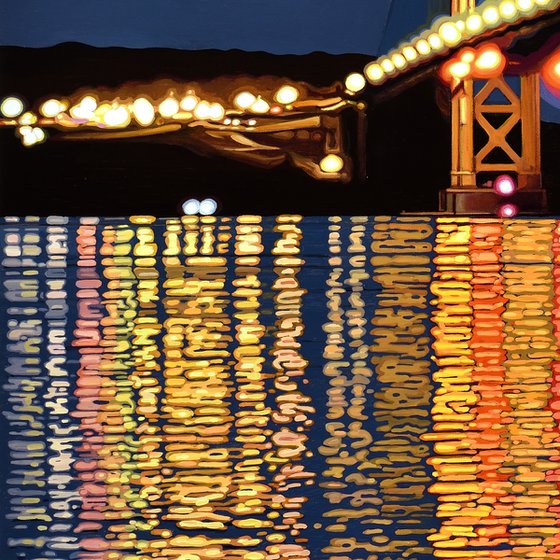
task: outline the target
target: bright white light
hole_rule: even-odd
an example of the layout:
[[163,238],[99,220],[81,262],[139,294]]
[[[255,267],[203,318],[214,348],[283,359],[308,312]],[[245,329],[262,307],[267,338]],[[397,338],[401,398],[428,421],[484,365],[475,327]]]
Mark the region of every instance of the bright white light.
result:
[[64,105],[58,100],[54,99],[50,99],[41,104],[40,111],[45,117],[50,118],[56,117],[59,114],[64,110]]
[[80,102],[80,104],[85,111],[90,111],[92,112],[96,110],[97,106],[97,101],[93,96],[89,95],[83,98]]
[[37,116],[31,112],[25,112],[18,120],[18,122],[23,125],[32,125],[36,123],[37,121]]
[[234,102],[237,107],[241,109],[248,109],[256,101],[256,97],[252,93],[248,92],[241,92],[235,97]]
[[220,103],[213,103],[210,105],[209,112],[209,119],[218,121],[224,118],[225,114],[225,111],[223,107]]
[[182,203],[182,209],[185,215],[194,215],[198,214],[200,210],[201,204],[198,200],[194,199],[189,199]]
[[251,106],[251,111],[255,113],[262,114],[267,113],[270,108],[269,104],[263,99],[259,97]]
[[109,110],[104,114],[103,119],[104,123],[109,126],[113,127],[117,127],[126,126],[130,121],[130,115],[126,107],[122,106],[118,106]]
[[151,102],[147,99],[142,97],[135,100],[132,107],[133,114],[138,123],[143,126],[147,126],[151,125],[154,120],[155,116],[155,111],[153,106]]
[[337,173],[342,170],[344,166],[344,162],[341,157],[335,154],[329,154],[322,159],[319,164],[322,171],[326,173]]
[[489,25],[495,25],[500,21],[500,17],[498,9],[494,6],[488,6],[482,13],[482,17],[485,23]]
[[40,128],[34,128],[33,131],[33,135],[34,135],[37,142],[42,142],[45,140],[46,136],[44,131]]
[[366,75],[370,81],[374,83],[378,82],[382,80],[384,75],[384,71],[380,65],[376,63],[369,63],[365,69]]
[[461,39],[461,33],[456,24],[452,22],[445,22],[439,29],[439,34],[443,41],[448,45],[453,46],[459,43]]
[[356,93],[363,90],[366,86],[366,79],[360,74],[356,72],[347,75],[345,83],[347,91],[350,91]]
[[534,7],[535,6],[534,1],[535,0],[517,0],[517,6],[520,11],[527,12],[531,11]]
[[0,110],[2,114],[6,117],[10,118],[14,118],[20,115],[23,111],[24,107],[23,102],[19,98],[11,97],[6,97],[2,102],[0,106]]
[[293,86],[287,85],[283,86],[276,92],[275,99],[278,103],[285,104],[290,104],[297,100],[299,95],[299,91]]
[[162,102],[159,106],[158,110],[163,117],[171,117],[175,115],[179,110],[179,105],[178,101],[173,98],[169,97]]
[[215,213],[217,209],[217,203],[213,198],[208,198],[201,201],[199,211],[201,215],[211,215]]
[[180,105],[181,109],[185,111],[193,111],[197,104],[198,104],[199,100],[195,95],[189,94],[188,94],[181,100]]
[[201,120],[205,120],[211,117],[211,109],[210,104],[205,101],[201,101],[196,107],[194,111],[194,114],[196,118]]

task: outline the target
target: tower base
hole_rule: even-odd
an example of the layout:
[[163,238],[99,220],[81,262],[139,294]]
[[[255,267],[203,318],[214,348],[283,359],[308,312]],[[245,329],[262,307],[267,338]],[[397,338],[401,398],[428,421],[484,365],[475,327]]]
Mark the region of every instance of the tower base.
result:
[[475,214],[496,215],[499,207],[505,204],[514,204],[519,210],[519,214],[546,214],[548,209],[546,190],[542,189],[532,189],[520,190],[511,196],[505,197],[498,196],[491,188],[478,187],[478,188],[453,188],[441,190],[439,194],[439,211],[459,215],[471,215]]

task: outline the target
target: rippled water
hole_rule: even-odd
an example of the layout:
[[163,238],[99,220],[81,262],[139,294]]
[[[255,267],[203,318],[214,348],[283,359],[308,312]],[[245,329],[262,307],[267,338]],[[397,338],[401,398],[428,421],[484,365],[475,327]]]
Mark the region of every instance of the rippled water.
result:
[[0,527],[2,560],[237,560],[556,559],[560,559],[560,225],[555,219],[383,218],[310,218],[286,217],[78,219],[5,219],[1,227],[2,274],[1,323],[2,351]]

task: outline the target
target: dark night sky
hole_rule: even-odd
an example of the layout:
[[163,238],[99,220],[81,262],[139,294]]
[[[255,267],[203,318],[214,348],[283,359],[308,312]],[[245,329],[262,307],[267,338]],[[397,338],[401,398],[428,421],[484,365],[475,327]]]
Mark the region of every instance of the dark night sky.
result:
[[378,54],[380,50],[392,47],[399,39],[429,21],[429,11],[433,10],[434,0],[394,0],[391,8],[391,0],[132,0],[33,0],[15,1],[0,2],[0,43],[4,45],[43,47],[67,41],[77,41],[95,46],[164,47],[187,49],[230,49],[235,48],[251,51],[261,50],[278,54],[300,54],[315,51],[325,51],[333,54],[350,53]]
[[[345,53],[382,54],[399,44],[406,37],[429,24],[433,18],[449,11],[449,0],[77,0],[0,0],[0,45],[46,47],[69,41],[80,42],[98,47],[115,46],[139,48],[164,47],[191,50],[214,49],[240,49],[248,51],[264,51],[276,54],[301,54],[317,51],[339,54]],[[543,93],[543,120],[559,122],[558,101]]]

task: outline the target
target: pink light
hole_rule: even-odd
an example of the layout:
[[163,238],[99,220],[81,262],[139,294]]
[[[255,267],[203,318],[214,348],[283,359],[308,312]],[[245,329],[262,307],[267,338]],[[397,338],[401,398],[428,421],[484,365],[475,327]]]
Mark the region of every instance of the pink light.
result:
[[493,186],[494,191],[499,195],[504,197],[512,195],[516,190],[516,185],[515,181],[511,176],[507,175],[499,175],[495,180]]
[[498,209],[497,213],[499,217],[506,218],[510,218],[515,217],[518,213],[519,210],[517,206],[513,204],[505,204],[501,206]]

